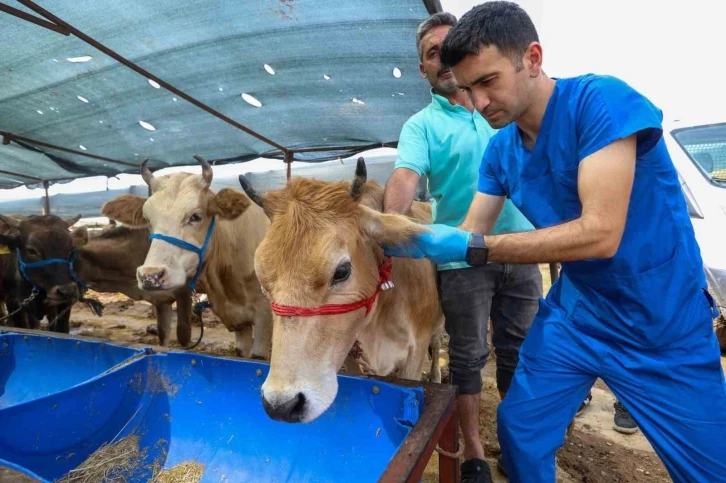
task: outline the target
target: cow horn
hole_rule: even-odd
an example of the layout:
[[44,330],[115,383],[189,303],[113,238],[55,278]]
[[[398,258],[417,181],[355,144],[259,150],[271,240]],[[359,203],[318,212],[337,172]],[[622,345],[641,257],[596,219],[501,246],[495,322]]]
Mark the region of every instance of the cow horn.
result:
[[140,169],[140,173],[143,179],[147,185],[153,189],[154,179],[155,179],[153,173],[149,170],[148,165],[148,157],[141,164]]
[[6,216],[4,215],[0,215],[0,221],[13,228],[19,228],[21,221],[15,218]]
[[263,200],[253,187],[249,180],[245,176],[240,174],[238,177],[239,182],[241,186],[249,198],[259,206],[264,209],[264,204]]
[[362,187],[366,184],[367,180],[367,171],[364,159],[363,157],[358,157],[355,173],[355,176],[351,185],[350,190],[350,194],[354,200],[359,199],[362,193]]
[[199,162],[202,167],[202,178],[207,187],[210,187],[213,177],[213,170],[209,163],[204,159],[201,156],[195,155],[193,157]]

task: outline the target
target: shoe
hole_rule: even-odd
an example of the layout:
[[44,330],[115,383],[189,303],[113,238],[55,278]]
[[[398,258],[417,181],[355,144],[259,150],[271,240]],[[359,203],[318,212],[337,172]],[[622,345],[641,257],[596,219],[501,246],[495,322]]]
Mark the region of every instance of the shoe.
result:
[[592,399],[592,393],[588,393],[588,394],[585,399],[580,406],[575,416],[579,416],[586,408],[590,403]]
[[478,459],[471,459],[462,463],[460,468],[461,476],[461,483],[492,483],[492,478],[489,466],[485,461]]
[[499,457],[497,459],[497,468],[498,470],[503,476],[508,477],[507,470],[506,472],[506,467],[504,466],[503,455],[500,453]]
[[613,428],[614,430],[624,434],[632,434],[638,431],[638,428],[636,424],[625,407],[618,400],[614,404],[615,413],[614,416],[614,423]]

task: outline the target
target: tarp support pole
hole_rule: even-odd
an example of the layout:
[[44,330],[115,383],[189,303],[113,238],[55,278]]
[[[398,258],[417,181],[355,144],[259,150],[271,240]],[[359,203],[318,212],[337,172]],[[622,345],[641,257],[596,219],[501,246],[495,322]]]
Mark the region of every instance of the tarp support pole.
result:
[[51,213],[50,207],[49,190],[49,181],[47,180],[43,180],[43,186],[45,193],[44,203],[45,205],[45,215],[50,215]]
[[71,149],[32,139],[16,135],[12,133],[0,132],[3,136],[3,144],[7,144],[12,140],[24,141],[29,144],[35,145],[78,155],[110,163],[136,168],[136,164],[118,160],[95,155],[81,151]]
[[552,285],[559,277],[559,271],[558,264],[556,263],[550,263],[549,266],[551,281]]
[[13,172],[2,170],[0,170],[0,174],[4,174],[13,177],[17,177],[27,179],[36,182],[44,181],[40,178],[34,177],[33,176],[25,175]]
[[54,23],[63,27],[76,37],[97,49],[138,73],[147,78],[155,81],[166,89],[176,94],[184,99],[214,116],[258,139],[286,153],[288,149],[261,135],[194,98],[161,79],[102,44],[41,7],[30,0],[18,0],[18,2]]
[[19,18],[66,36],[70,36],[70,32],[66,29],[60,26],[42,19],[40,19],[23,11],[7,5],[0,3],[0,11],[2,11]]
[[293,161],[293,154],[295,154],[291,151],[287,151],[285,154],[284,159],[285,164],[286,162],[286,178],[288,182],[290,181],[291,177],[291,165]]

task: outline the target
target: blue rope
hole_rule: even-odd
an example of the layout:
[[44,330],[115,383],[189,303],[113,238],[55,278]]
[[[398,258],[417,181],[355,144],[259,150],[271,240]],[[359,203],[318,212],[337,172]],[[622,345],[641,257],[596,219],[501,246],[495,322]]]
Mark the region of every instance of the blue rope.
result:
[[76,251],[74,250],[69,260],[56,258],[43,260],[36,262],[28,263],[24,262],[19,249],[16,249],[20,272],[24,279],[34,287],[32,288],[37,290],[37,286],[29,279],[26,269],[39,268],[54,264],[69,264],[69,272],[71,279],[79,285],[85,290],[87,287],[86,283],[77,277],[74,266],[76,258]]
[[156,233],[152,233],[149,237],[149,242],[154,239],[161,240],[186,250],[196,253],[199,258],[198,266],[195,275],[189,283],[190,290],[194,291],[203,266],[204,256],[212,235],[215,225],[215,218],[213,217],[204,242],[201,248],[181,239],[167,235]]

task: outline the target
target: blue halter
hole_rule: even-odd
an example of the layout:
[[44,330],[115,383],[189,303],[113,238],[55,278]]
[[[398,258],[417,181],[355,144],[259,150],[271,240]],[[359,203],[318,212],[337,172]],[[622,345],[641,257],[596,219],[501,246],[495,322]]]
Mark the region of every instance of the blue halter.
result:
[[83,290],[87,290],[87,286],[76,274],[74,266],[76,258],[76,251],[74,250],[69,260],[56,258],[43,260],[36,262],[28,263],[24,262],[19,249],[16,250],[20,272],[24,279],[32,285],[34,290],[38,290],[36,286],[30,279],[26,271],[27,269],[38,268],[54,264],[68,264],[69,268],[69,272],[71,279],[79,285],[80,285]]
[[194,291],[203,266],[204,256],[213,232],[215,224],[215,218],[213,217],[204,242],[201,248],[178,238],[162,234],[152,233],[149,237],[149,242],[154,239],[158,239],[166,242],[186,250],[196,253],[199,257],[198,267],[194,276],[189,283],[190,290]]

